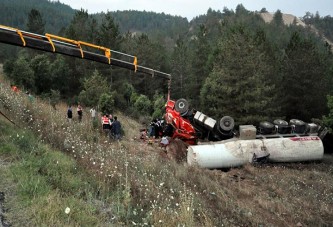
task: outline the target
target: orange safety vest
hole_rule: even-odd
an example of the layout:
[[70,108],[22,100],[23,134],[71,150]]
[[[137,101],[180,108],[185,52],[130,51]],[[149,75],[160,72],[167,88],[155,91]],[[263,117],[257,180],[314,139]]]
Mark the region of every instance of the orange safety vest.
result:
[[19,92],[19,90],[16,86],[12,86],[12,90],[15,92]]
[[109,124],[109,118],[104,116],[102,118],[102,124]]

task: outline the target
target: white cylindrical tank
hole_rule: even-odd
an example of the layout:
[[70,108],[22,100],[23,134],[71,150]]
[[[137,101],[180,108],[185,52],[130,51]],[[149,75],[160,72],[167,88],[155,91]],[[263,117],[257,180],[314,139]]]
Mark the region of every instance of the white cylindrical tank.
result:
[[226,168],[240,166],[253,161],[254,153],[256,157],[263,157],[268,156],[268,162],[295,162],[302,161],[319,160],[323,158],[324,149],[322,142],[318,136],[306,136],[304,137],[275,138],[265,139],[258,139],[248,140],[232,139],[213,143],[189,146],[187,156],[187,163],[190,165],[198,165],[204,168]]

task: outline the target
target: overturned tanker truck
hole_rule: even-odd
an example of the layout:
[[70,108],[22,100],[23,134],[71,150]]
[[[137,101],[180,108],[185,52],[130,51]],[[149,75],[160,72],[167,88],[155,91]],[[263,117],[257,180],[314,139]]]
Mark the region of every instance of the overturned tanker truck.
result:
[[190,110],[188,102],[184,99],[180,99],[176,101],[167,100],[165,118],[167,125],[166,133],[174,139],[178,138],[188,143],[187,156],[187,163],[190,165],[197,165],[204,168],[225,168],[241,166],[247,163],[278,162],[296,162],[318,160],[323,159],[324,149],[322,141],[328,131],[326,128],[314,123],[306,123],[297,119],[292,119],[288,122],[284,120],[278,119],[272,123],[265,121],[260,123],[258,127],[251,125],[240,125],[237,131],[235,129],[235,123],[233,118],[229,116],[224,116],[218,121],[210,117],[199,111]]
[[[223,168],[239,166],[243,165],[249,162],[259,162],[263,161],[274,162],[294,162],[301,161],[318,160],[322,159],[324,151],[322,140],[327,133],[327,129],[313,123],[307,124],[300,120],[293,119],[288,122],[281,120],[277,120],[272,123],[268,122],[261,122],[258,128],[251,125],[241,125],[238,131],[235,130],[235,123],[233,118],[228,116],[222,117],[219,121],[207,116],[203,113],[189,108],[189,104],[185,99],[181,99],[174,101],[170,99],[171,74],[166,73],[142,66],[138,64],[137,57],[112,50],[109,48],[100,46],[82,41],[74,40],[46,33],[45,35],[36,34],[5,26],[0,24],[0,43],[4,43],[17,46],[26,47],[43,51],[70,56],[128,69],[136,72],[160,77],[168,80],[168,96],[166,107],[165,120],[167,124],[165,133],[174,139],[180,139],[188,144],[187,155],[187,161],[189,165],[198,165],[205,168]],[[203,143],[198,143],[199,139],[201,141],[210,141]],[[117,58],[111,56],[117,55]],[[101,51],[103,53],[95,53]]]

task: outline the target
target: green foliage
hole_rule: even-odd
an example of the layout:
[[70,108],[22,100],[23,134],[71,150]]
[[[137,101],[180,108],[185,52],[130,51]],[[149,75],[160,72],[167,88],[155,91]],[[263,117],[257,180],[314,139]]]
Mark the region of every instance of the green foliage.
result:
[[323,117],[323,121],[326,126],[330,128],[330,131],[332,134],[333,130],[333,96],[329,95],[327,97],[327,106],[329,110],[329,111],[328,115]]
[[[224,8],[222,12],[208,9],[206,14],[194,18],[190,23],[184,18],[150,12],[128,11],[109,12],[91,15],[84,9],[75,11],[62,3],[44,0],[36,1],[3,0],[0,4],[0,19],[4,24],[39,33],[44,29],[49,33],[57,33],[70,39],[86,41],[137,56],[140,65],[172,74],[171,95],[172,99],[187,98],[195,108],[206,108],[217,116],[224,112],[225,105],[217,105],[218,100],[228,98],[209,94],[210,85],[218,92],[221,87],[226,87],[220,78],[226,78],[233,74],[235,78],[242,77],[246,74],[249,78],[253,76],[253,80],[248,82],[252,85],[253,94],[240,92],[239,101],[245,109],[239,107],[238,114],[243,117],[257,108],[266,113],[254,113],[252,120],[275,115],[287,118],[294,116],[306,120],[313,117],[319,117],[327,112],[325,97],[332,87],[332,63],[329,42],[325,44],[320,38],[313,35],[311,29],[303,28],[294,24],[287,27],[283,23],[281,10],[276,10],[272,23],[266,24],[258,14],[247,10],[242,4],[237,5],[235,11]],[[60,91],[62,98],[78,97],[81,102],[87,105],[96,105],[99,101],[100,94],[109,91],[94,92],[98,90],[92,75],[97,69],[101,78],[105,78],[113,92],[114,107],[131,111],[141,93],[151,100],[156,92],[166,94],[167,86],[166,81],[157,77],[143,76],[128,70],[73,58],[48,55],[36,55],[30,51],[15,57],[16,52],[1,47],[0,58],[4,58],[10,51],[15,60],[6,62],[4,69],[7,75],[16,84],[38,94],[49,93],[51,89]],[[332,38],[332,18],[328,16],[321,19],[319,13],[313,14],[307,12],[303,19],[306,23],[317,26],[320,34]],[[240,27],[246,31],[240,41],[229,37]],[[244,79],[238,79],[229,84],[237,90],[244,85]],[[259,104],[264,93],[268,93],[268,99]],[[132,58],[122,56],[121,60],[132,61]],[[240,64],[236,64],[237,59],[244,57]],[[94,84],[87,90],[85,83]],[[227,102],[232,103],[235,97],[231,96]],[[118,54],[113,52],[112,57],[119,58]],[[99,50],[83,47],[94,52]],[[317,105],[318,109],[316,112],[312,105]],[[268,12],[264,7],[260,12]],[[253,100],[253,96],[261,98]],[[153,115],[160,115],[159,111]]]
[[50,103],[55,109],[56,105],[57,104],[58,104],[60,100],[61,96],[60,95],[60,91],[51,89],[50,92],[51,90],[50,95]]
[[112,16],[111,12],[107,12],[100,26],[97,39],[99,45],[105,46],[110,48],[114,50],[119,50],[121,39],[119,28],[119,25],[115,23],[114,19]]
[[99,104],[100,110],[103,114],[105,113],[109,114],[114,112],[114,106],[115,102],[114,98],[111,94],[107,93],[102,93],[99,99]]
[[37,11],[40,13],[38,17],[34,12],[32,15],[36,16],[31,19],[41,18],[45,26],[45,31],[52,33],[56,33],[62,28],[68,26],[69,23],[74,14],[75,11],[67,5],[64,4],[58,1],[38,0],[31,0],[27,1],[17,0],[2,0],[0,4],[0,20],[2,24],[22,29],[26,29],[24,25],[28,25],[28,17],[33,11]]
[[127,103],[124,97],[121,93],[117,91],[113,91],[111,94],[114,99],[114,107],[117,108],[117,109],[125,112],[127,110],[129,110],[128,107]]
[[29,64],[31,68],[34,72],[35,77],[35,81],[36,92],[37,94],[48,93],[49,91],[53,86],[53,81],[51,77],[50,76],[50,61],[46,54],[39,54],[41,55],[37,55],[33,58],[30,60]]
[[70,83],[69,82],[71,77],[73,77],[71,72],[63,56],[59,55],[57,55],[55,59],[50,65],[50,71],[49,75],[52,80],[52,88],[56,90],[59,90],[61,94],[65,97],[67,97],[72,94],[72,90],[73,90]]
[[27,30],[32,33],[43,34],[44,34],[45,28],[45,22],[44,22],[41,14],[38,10],[34,9],[31,9],[31,10],[29,13],[28,17]]
[[107,93],[109,89],[108,86],[107,80],[104,78],[102,76],[97,70],[95,70],[92,76],[88,78],[85,79],[83,83],[84,90],[81,91],[79,95],[79,101],[85,105],[88,106],[97,106],[101,96],[103,93]]
[[188,78],[190,71],[191,68],[190,63],[188,60],[190,56],[190,51],[188,45],[187,46],[184,38],[180,38],[176,41],[176,45],[174,48],[171,59],[172,66],[172,81],[171,88],[172,98],[177,99],[185,97],[186,91],[188,87],[186,83],[187,82],[189,81]]
[[154,97],[153,107],[153,111],[152,118],[154,119],[158,118],[161,119],[163,117],[165,106],[166,101],[163,96],[164,95],[155,94]]
[[133,93],[134,95],[135,90],[132,84],[126,83],[124,85],[124,97],[126,101],[128,107],[131,103],[131,98]]
[[284,24],[283,20],[283,16],[280,10],[277,10],[274,14],[272,22],[275,26],[283,26]]
[[206,25],[202,24],[199,29],[200,29],[197,34],[197,38],[194,43],[194,53],[191,59],[191,71],[192,69],[191,75],[187,77],[186,83],[187,89],[190,100],[195,100],[203,84],[203,82],[208,75],[210,71],[210,67],[208,59],[211,52],[211,48],[207,38],[207,33],[208,31]]
[[25,56],[20,56],[13,64],[9,61],[6,62],[5,66],[4,66],[9,78],[17,85],[34,91],[35,89],[35,74],[33,70],[30,66],[28,60]]
[[[66,154],[53,150],[42,144],[29,132],[23,131],[16,127],[14,128],[1,120],[0,155],[0,159],[10,163],[7,168],[2,165],[0,175],[1,180],[0,184],[0,188],[6,192],[6,200],[7,204],[13,210],[20,210],[20,212],[15,212],[14,219],[7,216],[8,220],[14,226],[28,222],[35,226],[64,226],[68,225],[73,226],[82,225],[101,226],[105,219],[104,213],[96,212],[100,209],[97,204],[92,204],[91,201],[98,201],[101,194],[100,188],[97,181],[93,178],[70,157]],[[12,199],[8,187],[15,193],[15,200]],[[65,213],[65,207],[70,207],[71,210],[69,214]]]
[[225,115],[229,115],[235,118],[237,124],[254,124],[266,118],[274,116],[276,110],[274,106],[274,85],[268,83],[267,79],[270,74],[272,69],[269,63],[267,54],[263,48],[263,44],[255,45],[255,39],[247,30],[242,27],[235,27],[229,35],[220,40],[218,48],[219,52],[212,72],[206,80],[200,95],[201,101],[203,105],[203,109],[207,110],[207,113],[213,116],[217,119]]
[[308,122],[312,118],[319,118],[326,112],[326,96],[329,90],[328,72],[329,58],[330,53],[328,52],[321,54],[314,42],[311,38],[303,38],[299,32],[294,32],[286,49],[286,54],[283,60],[281,71],[282,72],[281,91],[283,93],[281,105],[283,110],[283,115],[289,119],[292,118],[300,118]]
[[307,24],[313,26],[315,26],[317,30],[318,29],[320,34],[322,34],[331,41],[333,40],[333,18],[331,15],[327,15],[321,18],[318,12],[315,15],[309,12],[305,12],[307,13],[303,16],[303,21]]
[[[124,33],[128,31],[140,31],[140,33],[146,33],[151,37],[155,39],[159,39],[166,44],[168,39],[165,39],[165,37],[169,37],[173,39],[176,39],[178,35],[182,33],[188,29],[189,23],[186,18],[175,16],[167,15],[163,13],[159,13],[142,11],[130,10],[126,10],[124,11],[120,11],[112,12],[112,15],[117,23],[119,23],[120,31]],[[96,16],[104,16],[102,14]]]
[[141,114],[144,115],[149,115],[151,112],[152,108],[152,104],[148,97],[144,95],[140,95],[136,100],[134,104],[135,109]]

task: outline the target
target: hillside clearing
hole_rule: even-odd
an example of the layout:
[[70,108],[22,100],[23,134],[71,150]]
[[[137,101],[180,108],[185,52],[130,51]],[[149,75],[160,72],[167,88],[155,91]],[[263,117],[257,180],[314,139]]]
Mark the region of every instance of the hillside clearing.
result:
[[[5,193],[5,219],[14,226],[39,224],[44,225],[67,225],[67,219],[62,219],[66,205],[58,203],[62,193],[68,196],[77,191],[77,184],[69,183],[67,187],[55,171],[57,159],[47,155],[50,171],[42,166],[37,168],[28,167],[33,171],[28,175],[11,175],[12,170],[8,170],[8,166],[27,164],[25,156],[39,160],[44,149],[37,144],[46,143],[53,149],[61,150],[71,161],[86,173],[69,169],[64,164],[62,176],[72,175],[71,179],[81,179],[80,188],[84,193],[76,196],[77,201],[68,202],[75,206],[82,206],[87,203],[88,207],[82,209],[90,215],[88,221],[76,208],[71,209],[75,218],[70,220],[72,225],[84,225],[88,222],[95,225],[134,225],[175,226],[179,225],[196,226],[259,226],[294,226],[299,223],[306,227],[316,225],[329,226],[333,224],[333,173],[332,156],[328,154],[322,162],[278,164],[270,164],[255,166],[250,165],[240,168],[233,168],[228,171],[202,169],[195,167],[188,167],[184,162],[179,163],[166,157],[163,150],[154,143],[150,145],[137,139],[141,125],[132,119],[117,113],[124,126],[125,136],[119,143],[110,141],[101,134],[99,130],[92,128],[89,115],[85,113],[83,122],[70,125],[64,119],[65,105],[58,105],[55,111],[48,104],[38,99],[32,104],[28,102],[25,94],[14,94],[5,83],[0,92],[1,109],[22,126],[19,130],[1,119],[1,137],[0,160],[9,164],[1,166],[2,180],[0,186],[0,191]],[[51,177],[51,186],[42,186],[41,182],[32,186],[34,190],[26,192],[28,197],[19,197],[20,183],[25,179],[44,179],[45,175]],[[33,209],[25,204],[32,198],[39,201]],[[50,213],[46,213],[43,207],[50,204]],[[52,215],[53,209],[57,210],[56,216]],[[74,187],[73,191],[65,188]],[[45,220],[45,215],[51,217]],[[87,175],[82,178],[82,173]],[[90,183],[85,185],[85,180]],[[36,141],[36,145],[31,142]]]

